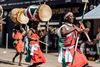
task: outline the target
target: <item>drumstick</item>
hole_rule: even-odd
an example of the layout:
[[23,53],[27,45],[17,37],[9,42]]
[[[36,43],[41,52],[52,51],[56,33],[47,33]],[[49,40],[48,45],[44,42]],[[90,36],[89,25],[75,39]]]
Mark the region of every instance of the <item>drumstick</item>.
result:
[[[0,18],[0,21],[2,21],[6,18],[2,18],[1,20]],[[2,24],[7,24],[4,22],[2,22]]]
[[[88,0],[85,2],[83,13],[82,17],[82,22],[79,22],[81,26],[82,25],[82,29],[85,29],[85,25],[84,27],[83,22],[82,24],[83,21],[85,11],[87,4]],[[76,42],[75,48],[73,56],[72,64],[70,65],[73,65],[74,59],[76,53],[77,45],[79,40],[79,36],[78,35]],[[85,32],[84,32],[87,37],[89,42],[91,42],[91,41],[87,33]]]
[[[81,26],[82,24],[82,29],[85,29],[85,27],[83,23],[82,23],[84,19],[84,15],[86,8],[88,1],[89,0],[86,0],[84,7],[82,18],[82,22],[78,22],[80,23]],[[88,34],[86,33],[88,32],[84,32],[89,42],[91,42],[91,41]]]
[[41,43],[46,45],[48,44],[42,41],[38,41]]
[[[89,42],[91,42],[91,40],[88,34],[86,33],[88,32],[84,32]],[[84,28],[85,30],[85,27],[82,22],[79,22],[83,30]]]
[[4,20],[6,18],[4,18],[0,19],[0,20]]
[[79,40],[80,35],[79,34],[76,40],[75,48],[73,56],[72,64],[70,65],[73,65],[76,52]]

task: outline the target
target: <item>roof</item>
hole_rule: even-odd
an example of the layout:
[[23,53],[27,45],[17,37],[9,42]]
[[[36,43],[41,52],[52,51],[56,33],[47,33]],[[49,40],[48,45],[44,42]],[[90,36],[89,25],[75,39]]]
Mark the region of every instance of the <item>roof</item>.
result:
[[[85,14],[83,19],[100,19],[100,3],[97,7],[90,11]],[[82,16],[78,17],[75,18],[78,20],[82,19]]]

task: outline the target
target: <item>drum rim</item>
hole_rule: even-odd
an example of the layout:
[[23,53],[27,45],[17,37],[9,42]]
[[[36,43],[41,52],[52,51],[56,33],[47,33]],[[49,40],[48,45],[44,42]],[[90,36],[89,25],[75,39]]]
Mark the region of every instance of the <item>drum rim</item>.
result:
[[[13,22],[17,24],[19,24],[18,20],[17,22],[17,17],[19,10],[19,8],[15,8],[11,10],[11,12],[10,17]],[[17,10],[16,14],[13,14],[14,11],[12,10]],[[13,16],[16,15],[16,17]]]
[[[41,21],[48,21],[51,19],[52,15],[52,11],[50,7],[51,6],[49,6],[46,4],[42,4],[39,6],[38,13],[39,17]],[[45,20],[43,19],[45,18],[41,17],[41,10],[44,6],[48,7],[49,11],[51,15],[48,17],[44,17],[47,19]]]
[[[26,17],[24,14],[24,10],[26,9],[22,8],[24,9],[20,9],[17,17],[17,21],[21,24],[26,24],[29,22],[23,23],[22,22],[20,18],[22,14]],[[28,18],[28,17],[27,16],[27,18]],[[28,19],[28,21],[29,21],[29,20]]]

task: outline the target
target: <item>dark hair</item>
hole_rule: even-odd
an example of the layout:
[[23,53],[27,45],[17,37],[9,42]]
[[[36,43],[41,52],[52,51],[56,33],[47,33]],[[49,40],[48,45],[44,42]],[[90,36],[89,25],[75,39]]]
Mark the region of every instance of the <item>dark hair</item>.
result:
[[19,31],[20,32],[22,33],[23,32],[21,28],[21,25],[16,25],[13,30],[15,32]]
[[33,21],[34,22],[30,22],[30,27],[36,30],[37,30],[37,29],[39,22]]

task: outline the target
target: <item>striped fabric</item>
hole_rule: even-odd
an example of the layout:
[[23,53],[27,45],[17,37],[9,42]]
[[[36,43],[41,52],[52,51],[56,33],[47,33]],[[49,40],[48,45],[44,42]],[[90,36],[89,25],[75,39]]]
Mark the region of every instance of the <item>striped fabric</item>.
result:
[[36,12],[37,12],[38,6],[31,5],[31,7],[30,5],[27,9],[26,8],[24,12],[25,16],[27,16],[31,21],[32,19],[32,17],[35,16]]

